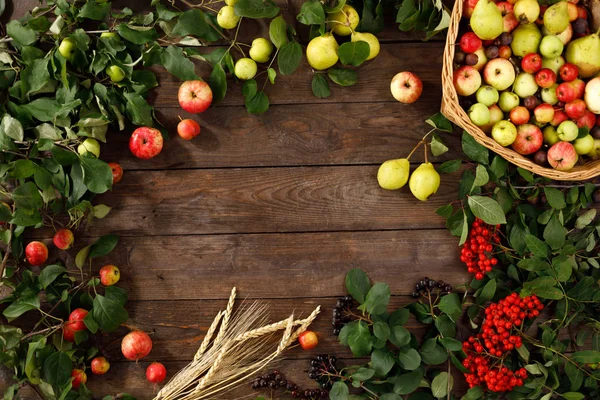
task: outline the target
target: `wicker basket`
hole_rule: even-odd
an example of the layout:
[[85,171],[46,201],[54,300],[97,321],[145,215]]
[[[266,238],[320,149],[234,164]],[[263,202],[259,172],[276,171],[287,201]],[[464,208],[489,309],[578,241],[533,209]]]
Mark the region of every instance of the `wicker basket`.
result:
[[469,133],[476,141],[504,158],[508,161],[520,167],[542,176],[561,181],[573,181],[586,180],[600,175],[600,160],[589,161],[582,165],[577,165],[569,171],[559,171],[551,168],[547,168],[537,165],[531,160],[506,147],[502,146],[471,122],[464,109],[459,105],[458,97],[453,84],[453,63],[456,40],[462,15],[462,0],[457,0],[454,5],[447,37],[443,60],[442,81],[443,90],[442,103],[442,112],[446,117]]

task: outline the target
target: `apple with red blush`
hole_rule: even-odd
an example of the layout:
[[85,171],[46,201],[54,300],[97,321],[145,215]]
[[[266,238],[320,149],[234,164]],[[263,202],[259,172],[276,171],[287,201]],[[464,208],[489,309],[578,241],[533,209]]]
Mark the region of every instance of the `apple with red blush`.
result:
[[560,83],[556,89],[556,95],[559,101],[565,103],[571,102],[577,98],[575,88],[568,82]]
[[555,111],[551,104],[544,103],[539,105],[534,109],[534,113],[535,119],[538,123],[545,124],[551,122],[554,117]]
[[158,155],[162,151],[163,145],[163,138],[161,132],[157,129],[149,127],[140,127],[133,132],[129,142],[129,148],[133,155],[141,159],[150,159]]
[[545,88],[549,88],[553,86],[556,82],[557,77],[555,72],[548,68],[544,68],[536,73],[535,78],[536,82],[540,87]]
[[551,125],[556,127],[560,125],[563,122],[569,119],[568,115],[563,110],[557,109],[556,108],[553,119],[550,122]]
[[567,103],[564,108],[566,113],[570,119],[578,119],[584,116],[587,109],[586,104],[582,99],[576,99]]
[[517,127],[517,136],[511,147],[518,153],[522,155],[526,155],[533,154],[541,148],[543,144],[543,134],[538,126],[531,124],[524,124]]
[[183,119],[178,123],[177,130],[178,134],[182,139],[186,140],[190,140],[200,134],[201,128],[199,124],[195,121],[191,119]]
[[592,112],[590,110],[586,110],[583,116],[579,118],[576,122],[579,128],[587,127],[590,131],[594,128],[596,120],[596,115]]
[[522,125],[527,123],[530,119],[530,113],[528,109],[523,106],[517,106],[510,111],[509,116],[511,122],[516,125]]
[[481,85],[482,81],[480,73],[476,69],[471,66],[465,66],[467,65],[461,67],[454,72],[453,79],[453,83],[455,88],[458,95],[465,96],[470,96],[474,94]]
[[578,78],[579,71],[578,70],[577,66],[571,63],[566,63],[560,67],[559,70],[559,75],[563,82],[569,82],[573,81]]
[[562,171],[566,171],[570,170],[574,167],[578,160],[578,155],[574,147],[571,143],[562,141],[553,145],[547,152],[548,162],[553,168]]
[[482,47],[483,44],[481,39],[473,32],[467,32],[461,36],[459,43],[461,50],[466,53],[473,53]]
[[185,81],[180,87],[178,93],[178,100],[181,108],[190,113],[197,114],[205,111],[211,105],[213,98],[213,93],[208,83],[200,80]]
[[521,69],[525,72],[532,74],[536,73],[542,69],[542,55],[535,53],[529,53],[522,57],[521,64]]

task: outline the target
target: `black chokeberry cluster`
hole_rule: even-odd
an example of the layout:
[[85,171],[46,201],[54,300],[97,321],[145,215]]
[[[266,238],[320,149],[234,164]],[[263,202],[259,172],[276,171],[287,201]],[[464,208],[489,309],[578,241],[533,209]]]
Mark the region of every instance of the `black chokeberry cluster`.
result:
[[265,374],[259,376],[250,382],[251,388],[255,390],[267,389],[271,389],[271,397],[275,398],[276,391],[279,391],[281,395],[287,393],[296,399],[307,400],[315,400],[325,398],[329,395],[327,390],[315,389],[309,389],[305,390],[301,389],[293,382],[286,379],[284,375],[277,370],[273,370]]
[[324,389],[328,390],[332,387],[333,383],[340,379],[335,375],[339,375],[339,371],[337,369],[337,357],[330,355],[318,355],[315,359],[311,359],[310,363],[311,367],[308,374],[309,378],[316,381]]
[[440,296],[446,295],[452,292],[453,289],[451,285],[447,284],[443,281],[438,281],[429,279],[428,277],[425,277],[415,284],[415,292],[411,293],[413,298],[418,298],[423,295],[437,291]]
[[337,336],[340,332],[342,327],[352,319],[348,314],[348,312],[353,305],[353,300],[352,296],[348,295],[340,298],[336,301],[336,306],[333,310],[332,314],[332,318],[333,334]]

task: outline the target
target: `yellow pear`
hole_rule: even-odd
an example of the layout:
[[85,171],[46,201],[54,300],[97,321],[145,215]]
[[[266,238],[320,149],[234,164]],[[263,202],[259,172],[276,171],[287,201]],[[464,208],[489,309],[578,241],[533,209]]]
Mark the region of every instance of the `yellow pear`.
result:
[[504,27],[503,17],[500,10],[493,1],[487,0],[480,0],[475,7],[472,15],[470,19],[470,24],[473,31],[481,40],[490,40],[494,39],[503,33]]
[[566,61],[570,63],[574,64],[578,67],[581,77],[588,78],[593,76],[600,71],[600,37],[597,33],[573,40],[568,44],[566,52]]
[[351,42],[363,41],[368,43],[370,47],[370,53],[366,60],[370,60],[374,58],[379,54],[380,50],[380,45],[379,41],[375,35],[369,33],[353,32],[351,38]]
[[338,50],[339,46],[334,37],[329,32],[324,35],[313,38],[308,44],[306,52],[307,59],[312,68],[316,70],[324,70],[329,68],[336,64],[338,60]]
[[561,1],[549,7],[545,12],[543,18],[544,27],[547,29],[550,34],[558,34],[564,31],[568,26],[570,22],[569,17],[568,10],[567,1]]
[[331,25],[333,32],[341,36],[349,36],[358,25],[360,18],[356,10],[352,7],[348,5],[344,5],[342,9],[339,11],[330,15],[328,19],[337,22],[332,22],[332,25]]
[[418,199],[425,202],[431,195],[436,193],[440,185],[440,176],[431,163],[422,163],[412,174],[409,181],[409,187],[413,195]]
[[380,167],[378,171],[377,177],[380,187],[387,190],[396,190],[402,188],[408,181],[410,169],[410,164],[408,159],[405,158],[401,159],[396,159],[385,161]]

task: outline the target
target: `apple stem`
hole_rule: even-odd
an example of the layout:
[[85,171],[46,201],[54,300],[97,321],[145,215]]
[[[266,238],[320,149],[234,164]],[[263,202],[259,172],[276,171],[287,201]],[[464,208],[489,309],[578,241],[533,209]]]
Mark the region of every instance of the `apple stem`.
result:
[[179,120],[182,121],[183,121],[180,115],[178,115]]

